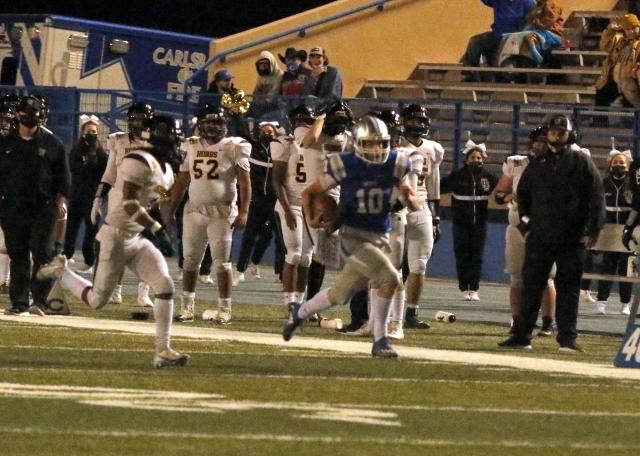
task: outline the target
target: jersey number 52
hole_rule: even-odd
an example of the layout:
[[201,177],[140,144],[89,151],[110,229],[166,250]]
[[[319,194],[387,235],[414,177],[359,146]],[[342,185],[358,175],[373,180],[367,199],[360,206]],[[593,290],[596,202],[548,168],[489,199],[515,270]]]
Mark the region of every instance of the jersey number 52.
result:
[[193,162],[193,167],[194,175],[195,179],[199,179],[203,177],[206,170],[202,168],[209,167],[209,169],[206,173],[206,178],[210,180],[218,179],[219,177],[218,173],[216,172],[218,168],[218,161],[214,159],[210,159],[205,161],[204,159],[195,159]]

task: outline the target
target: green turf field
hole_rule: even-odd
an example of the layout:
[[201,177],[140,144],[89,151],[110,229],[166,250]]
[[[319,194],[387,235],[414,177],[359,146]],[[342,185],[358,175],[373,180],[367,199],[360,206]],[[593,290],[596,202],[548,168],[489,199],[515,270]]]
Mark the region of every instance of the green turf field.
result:
[[[496,367],[403,358],[397,361],[373,360],[365,352],[333,351],[287,346],[175,336],[173,346],[192,355],[190,367],[157,371],[151,368],[153,339],[150,335],[39,325],[37,319],[18,317],[0,322],[0,455],[192,454],[239,455],[416,455],[544,455],[567,454],[591,455],[636,454],[640,447],[640,384],[634,381]],[[588,352],[579,356],[559,354],[553,339],[538,340],[532,353],[498,351],[496,344],[504,335],[504,327],[456,322],[452,324],[437,324],[425,334],[407,330],[407,338],[398,347],[406,346],[503,354],[610,365],[620,341],[616,336],[584,336],[580,339]],[[278,333],[283,322],[281,307],[235,304],[233,325],[222,329],[259,333]],[[127,321],[128,306],[113,306],[95,313],[74,304],[74,314]],[[326,338],[326,344],[347,339],[369,345],[366,339],[354,340],[309,326],[293,339]]]

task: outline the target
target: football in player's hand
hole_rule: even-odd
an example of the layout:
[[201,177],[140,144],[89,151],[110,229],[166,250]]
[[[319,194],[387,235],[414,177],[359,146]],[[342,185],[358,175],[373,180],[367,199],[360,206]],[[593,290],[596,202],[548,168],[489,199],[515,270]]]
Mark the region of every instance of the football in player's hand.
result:
[[317,220],[319,218],[323,222],[328,223],[332,223],[337,221],[338,215],[338,206],[335,200],[329,196],[325,194],[316,195],[313,200],[313,206],[314,216]]

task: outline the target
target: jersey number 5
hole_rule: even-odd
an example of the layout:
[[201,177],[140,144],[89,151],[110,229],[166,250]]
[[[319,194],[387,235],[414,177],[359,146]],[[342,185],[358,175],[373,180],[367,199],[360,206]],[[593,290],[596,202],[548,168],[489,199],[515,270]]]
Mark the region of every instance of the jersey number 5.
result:
[[220,178],[216,171],[217,171],[219,165],[217,160],[213,159],[206,160],[202,159],[195,159],[193,163],[193,167],[194,175],[195,179],[199,179],[203,177],[205,171],[200,167],[201,165],[210,166],[209,170],[206,175],[207,179],[212,180]]
[[307,174],[304,170],[304,163],[300,162],[301,163],[297,163],[295,181],[298,183],[306,183],[307,179]]
[[384,208],[384,191],[380,188],[372,188],[368,189],[360,189],[355,193],[358,200],[358,207],[357,212],[360,214],[381,214]]

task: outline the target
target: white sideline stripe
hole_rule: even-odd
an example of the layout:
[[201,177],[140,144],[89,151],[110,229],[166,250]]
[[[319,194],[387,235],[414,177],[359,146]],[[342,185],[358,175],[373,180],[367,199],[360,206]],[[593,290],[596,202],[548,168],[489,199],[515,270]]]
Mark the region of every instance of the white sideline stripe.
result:
[[[399,345],[395,347],[400,356],[407,359],[441,361],[484,366],[498,366],[549,373],[562,373],[603,378],[640,380],[640,369],[622,369],[602,364],[579,362],[478,352],[430,349],[420,347]],[[175,336],[202,339],[236,341],[253,344],[295,348],[336,351],[344,353],[369,354],[371,349],[371,342],[342,341],[300,336],[289,342],[284,342],[279,334],[237,331],[214,328],[174,326],[173,332]],[[38,323],[49,326],[65,326],[83,329],[108,330],[150,335],[155,335],[155,323],[131,322],[80,317],[47,316],[49,317],[25,316],[19,318],[30,323]],[[16,322],[16,317],[0,315],[0,321]]]
[[[321,380],[370,383],[429,383],[452,384],[465,384],[517,386],[549,386],[548,382],[481,380],[447,379],[439,378],[421,378],[373,377],[349,377],[343,376],[339,377],[319,376],[290,375],[284,374],[280,375],[274,374],[269,375],[249,374],[224,374],[198,373],[197,376],[211,378],[249,378],[301,380]],[[54,368],[36,367],[5,367],[1,366],[0,371],[19,372],[73,372],[82,373],[113,374],[156,375],[155,371],[145,371],[129,369],[95,369],[58,367]],[[556,383],[552,387],[583,388],[608,388],[615,385],[603,383]],[[614,386],[632,389],[640,389],[640,385],[631,384],[623,382]],[[216,353],[216,355],[234,355],[238,353]],[[249,353],[245,354],[254,355]]]
[[386,445],[438,446],[471,447],[478,446],[482,447],[537,448],[552,448],[557,449],[566,448],[592,450],[635,450],[640,449],[640,445],[575,443],[567,444],[563,442],[544,441],[508,440],[498,440],[458,441],[439,439],[413,439],[401,437],[392,439],[307,436],[280,434],[244,434],[210,433],[132,431],[80,430],[73,429],[58,430],[35,428],[36,427],[22,428],[0,427],[0,433],[39,435],[50,435],[88,437],[143,438],[177,439],[182,442],[187,439],[208,440],[268,441],[281,442],[334,444],[345,443],[379,444]]

